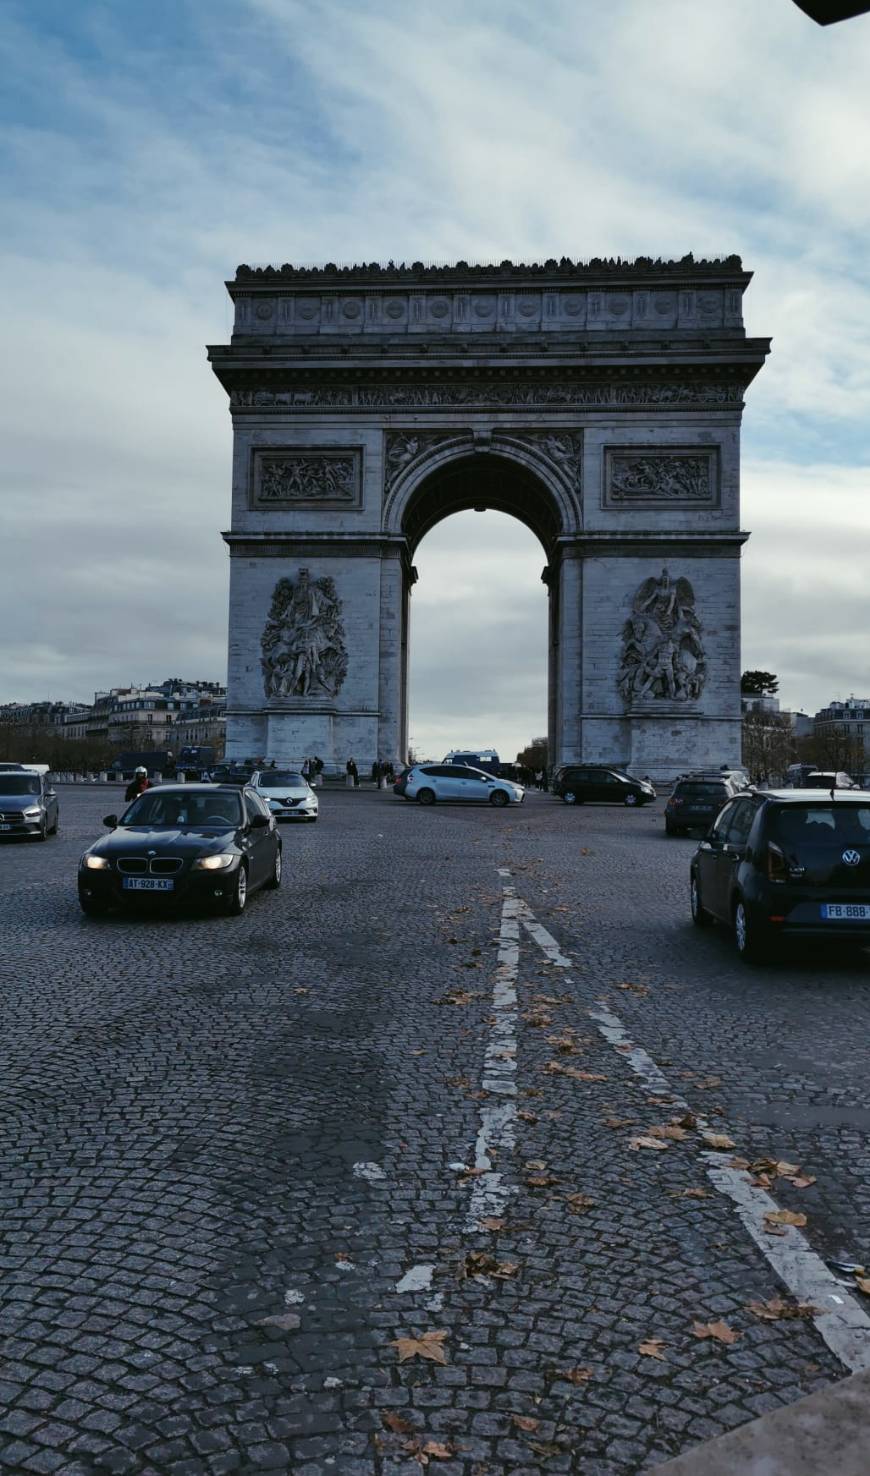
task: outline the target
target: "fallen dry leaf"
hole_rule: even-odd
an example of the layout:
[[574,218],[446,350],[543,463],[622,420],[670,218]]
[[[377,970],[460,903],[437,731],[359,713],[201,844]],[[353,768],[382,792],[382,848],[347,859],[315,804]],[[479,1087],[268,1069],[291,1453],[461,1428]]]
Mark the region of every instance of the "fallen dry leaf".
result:
[[593,1370],[589,1367],[581,1366],[564,1371],[560,1371],[559,1376],[571,1383],[577,1385],[582,1385],[593,1377]]
[[683,1128],[675,1124],[667,1124],[663,1125],[655,1125],[646,1129],[646,1134],[650,1136],[668,1139],[678,1141],[685,1139],[688,1135],[687,1131]]
[[557,1455],[561,1455],[565,1454],[563,1447],[553,1442],[536,1442],[530,1441],[528,1445],[529,1450],[545,1458]]
[[711,1089],[716,1088],[722,1085],[722,1078],[714,1076],[710,1076],[696,1081],[694,1086],[704,1089]]
[[512,1422],[516,1427],[526,1432],[533,1432],[537,1430],[540,1423],[539,1419],[527,1416],[517,1415],[515,1414],[511,1416]]
[[787,1180],[794,1188],[803,1189],[809,1187],[817,1182],[816,1176],[798,1175],[793,1177],[789,1177]]
[[569,1209],[569,1212],[576,1215],[583,1213],[595,1205],[596,1201],[591,1197],[583,1193],[572,1193],[565,1196],[565,1202]]
[[559,1181],[558,1177],[547,1173],[542,1174],[536,1174],[527,1176],[525,1182],[527,1186],[535,1189],[546,1188],[558,1183]]
[[803,1228],[807,1223],[807,1216],[800,1212],[796,1212],[785,1209],[765,1213],[764,1218],[765,1229],[767,1230],[769,1225],[774,1226],[784,1226],[789,1225]]
[[443,1004],[457,1006],[463,1006],[469,1004],[480,996],[476,993],[460,990],[455,990],[450,992],[445,996],[435,1000],[435,1004]]
[[638,1350],[643,1356],[650,1357],[663,1361],[667,1361],[663,1351],[664,1343],[663,1339],[659,1338],[652,1338],[643,1342],[638,1345]]
[[606,1075],[587,1071],[574,1067],[565,1067],[562,1074],[572,1079],[587,1082],[605,1082],[609,1079]]
[[539,1119],[537,1114],[527,1109],[522,1109],[517,1112],[517,1116],[520,1120],[534,1124],[538,1122]]
[[394,1433],[410,1435],[414,1434],[414,1426],[400,1415],[394,1412],[382,1412],[381,1416],[383,1425]]
[[489,1277],[501,1280],[509,1279],[517,1274],[519,1267],[518,1263],[501,1262],[485,1251],[474,1251],[466,1254],[461,1265],[460,1274],[467,1279],[478,1279],[484,1277]]
[[617,1129],[634,1124],[637,1119],[630,1118],[608,1117],[602,1120],[604,1125],[612,1129]]
[[781,1297],[774,1297],[765,1302],[756,1300],[749,1303],[749,1308],[757,1318],[767,1321],[773,1321],[791,1319],[808,1319],[820,1314],[819,1310],[810,1303],[785,1302]]
[[856,1275],[855,1279],[855,1283],[859,1290],[864,1294],[870,1296],[870,1278],[862,1276]]
[[641,997],[649,995],[649,990],[646,986],[630,982],[617,983],[615,987],[623,991],[630,991]]
[[704,1142],[710,1147],[718,1151],[733,1149],[735,1145],[732,1139],[724,1134],[719,1134],[711,1132],[705,1132],[701,1135]]
[[418,1336],[400,1337],[391,1341],[391,1345],[397,1347],[399,1363],[401,1363],[417,1357],[440,1364],[446,1364],[446,1354],[443,1344],[448,1334],[446,1330],[438,1330],[424,1333]]
[[686,1189],[672,1190],[668,1191],[670,1196],[676,1198],[681,1198],[702,1199],[710,1197],[710,1192],[702,1188],[684,1188]]
[[486,1230],[495,1232],[504,1229],[507,1223],[506,1219],[497,1217],[484,1217],[479,1222],[480,1228]]
[[547,1166],[545,1162],[541,1160],[536,1159],[526,1161],[523,1167],[527,1170],[536,1171],[541,1171],[546,1170]]
[[629,1148],[635,1151],[642,1149],[665,1150],[670,1146],[665,1139],[642,1136],[637,1136],[629,1139]]
[[742,1335],[731,1328],[722,1320],[704,1324],[696,1321],[692,1325],[692,1332],[695,1337],[701,1339],[711,1338],[726,1344],[734,1344]]
[[311,990],[307,987],[303,987],[295,987],[292,992],[296,995],[307,995]]

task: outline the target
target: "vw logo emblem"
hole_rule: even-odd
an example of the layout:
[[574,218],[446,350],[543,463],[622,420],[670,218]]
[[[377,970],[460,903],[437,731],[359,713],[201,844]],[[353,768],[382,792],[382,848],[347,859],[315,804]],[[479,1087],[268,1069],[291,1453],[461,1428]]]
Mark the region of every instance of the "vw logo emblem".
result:
[[861,859],[860,852],[854,849],[848,849],[843,852],[842,857],[843,862],[847,865],[854,866],[859,864]]

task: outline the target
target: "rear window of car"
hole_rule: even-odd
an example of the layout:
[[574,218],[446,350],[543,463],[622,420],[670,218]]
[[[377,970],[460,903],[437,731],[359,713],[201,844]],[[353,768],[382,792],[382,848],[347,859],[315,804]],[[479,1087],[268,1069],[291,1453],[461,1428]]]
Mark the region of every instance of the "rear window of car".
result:
[[825,806],[796,804],[775,808],[771,817],[771,835],[786,846],[817,845],[870,844],[870,805],[860,805],[840,802]]
[[708,783],[702,782],[694,782],[690,783],[681,783],[676,786],[675,792],[681,796],[688,796],[714,800],[725,800],[728,796],[728,788],[723,784],[712,782]]

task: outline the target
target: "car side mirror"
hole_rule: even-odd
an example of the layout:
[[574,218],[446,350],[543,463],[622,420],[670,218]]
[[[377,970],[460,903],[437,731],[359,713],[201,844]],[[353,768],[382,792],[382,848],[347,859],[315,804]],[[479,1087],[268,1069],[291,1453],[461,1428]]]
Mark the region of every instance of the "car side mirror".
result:
[[118,816],[111,814],[103,817],[103,824],[110,828],[115,828],[118,824]]
[[250,824],[251,829],[262,829],[271,826],[271,818],[261,814],[257,814],[251,819]]

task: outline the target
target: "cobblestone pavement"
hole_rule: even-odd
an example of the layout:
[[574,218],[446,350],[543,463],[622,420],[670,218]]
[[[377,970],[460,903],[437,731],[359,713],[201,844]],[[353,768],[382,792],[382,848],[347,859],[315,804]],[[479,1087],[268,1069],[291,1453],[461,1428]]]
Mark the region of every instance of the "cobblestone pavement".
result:
[[[820,1319],[759,1320],[747,1304],[788,1296],[770,1257],[799,1269],[820,1258],[870,1264],[868,962],[802,954],[760,971],[739,964],[725,935],[691,928],[686,898],[691,840],[665,840],[661,810],[573,809],[532,794],[522,810],[421,809],[377,792],[324,792],[318,826],[284,829],[285,887],[255,896],[244,917],[81,917],[75,895],[75,863],[115,793],[64,789],[57,840],[0,846],[0,1007],[1,1015],[0,1468],[16,1472],[106,1473],[338,1472],[343,1476],[476,1476],[575,1471],[590,1476],[627,1476],[846,1374]],[[728,1190],[733,1154],[800,1165],[769,1187],[777,1206],[807,1215],[807,1229],[751,1233]],[[736,1145],[719,1154],[699,1135],[695,1113]],[[630,1144],[680,1117],[664,1151]],[[735,1341],[695,1335],[711,1323],[733,1330]]]

